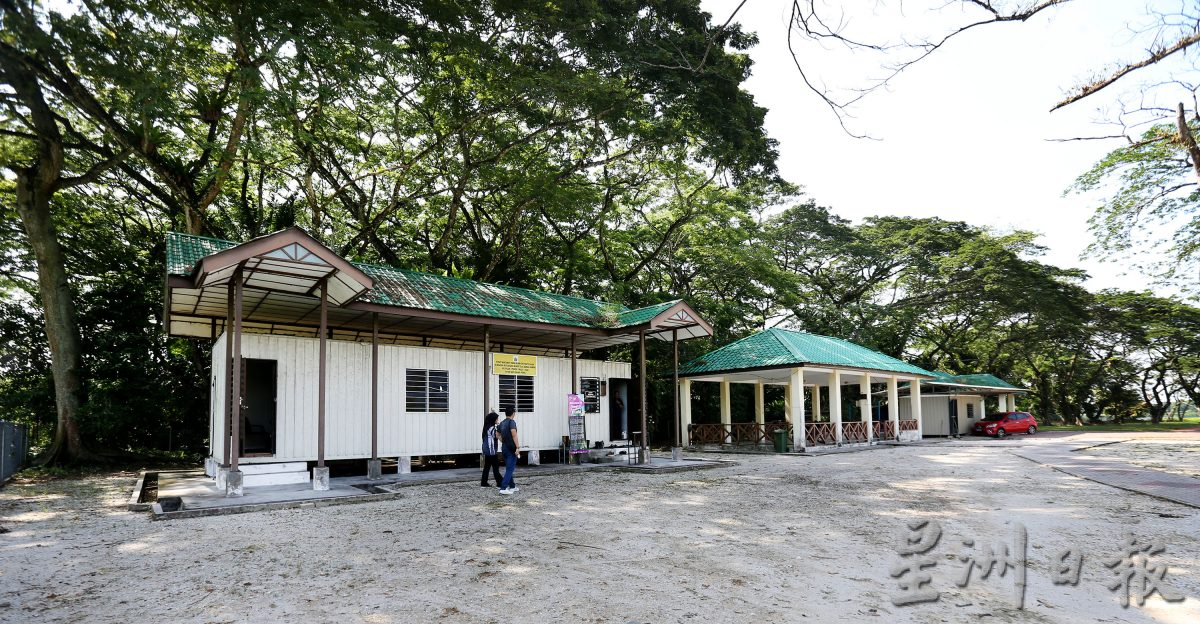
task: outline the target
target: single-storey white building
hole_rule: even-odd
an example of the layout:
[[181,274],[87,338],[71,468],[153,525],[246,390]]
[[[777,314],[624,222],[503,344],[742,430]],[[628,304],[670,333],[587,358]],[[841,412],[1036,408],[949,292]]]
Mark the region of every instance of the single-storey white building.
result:
[[[998,412],[1016,411],[1015,401],[1016,395],[1027,391],[990,374],[953,375],[941,372],[934,372],[935,379],[922,380],[922,402],[921,413],[925,435],[935,436],[968,435],[975,422],[987,415],[986,408],[986,398],[997,397]],[[911,407],[901,404],[901,418],[910,417]]]
[[[536,462],[538,451],[559,449],[568,431],[567,394],[583,395],[587,438],[594,443],[636,439],[645,462],[646,432],[644,355],[646,337],[675,342],[711,334],[711,327],[682,300],[632,310],[618,304],[347,261],[297,227],[241,243],[176,233],[167,237],[166,315],[170,335],[213,340],[209,453],[205,469],[229,495],[240,496],[243,485],[309,481],[318,489],[328,488],[328,460],[367,460],[368,477],[379,477],[382,457],[396,457],[402,471],[413,456],[479,454],[482,417],[489,410],[512,406],[518,411],[522,446]],[[580,352],[629,342],[640,342],[641,370],[633,371],[629,363],[579,359]]]

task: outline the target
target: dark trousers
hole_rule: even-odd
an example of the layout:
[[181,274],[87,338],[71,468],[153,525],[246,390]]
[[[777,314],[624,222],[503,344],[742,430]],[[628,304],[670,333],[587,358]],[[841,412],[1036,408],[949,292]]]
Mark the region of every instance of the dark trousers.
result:
[[483,468],[481,480],[481,485],[488,485],[488,473],[490,468],[494,476],[494,480],[498,487],[501,483],[502,479],[499,464],[499,455],[495,454],[490,455],[484,454],[485,462]]
[[513,477],[517,461],[517,455],[515,451],[511,452],[507,449],[504,450],[505,468],[504,478],[501,487],[505,489],[513,487],[514,484]]

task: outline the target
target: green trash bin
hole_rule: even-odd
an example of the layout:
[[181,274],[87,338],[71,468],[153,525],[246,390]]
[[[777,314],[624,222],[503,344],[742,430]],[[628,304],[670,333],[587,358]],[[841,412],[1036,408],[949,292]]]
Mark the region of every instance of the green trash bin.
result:
[[776,429],[773,431],[774,437],[774,445],[776,452],[782,453],[787,451],[787,431],[783,429]]

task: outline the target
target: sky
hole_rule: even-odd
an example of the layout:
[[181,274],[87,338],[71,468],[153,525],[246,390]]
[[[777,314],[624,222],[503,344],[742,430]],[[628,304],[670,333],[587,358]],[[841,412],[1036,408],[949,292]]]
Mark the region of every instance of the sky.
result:
[[[1081,268],[1089,272],[1088,288],[1151,289],[1166,295],[1175,291],[1151,285],[1122,258],[1080,258],[1092,238],[1086,226],[1099,198],[1064,193],[1075,179],[1120,143],[1109,141],[1052,142],[1048,139],[1113,134],[1113,128],[1096,124],[1117,97],[1136,91],[1142,76],[1054,113],[1048,111],[1068,90],[1112,62],[1142,57],[1144,44],[1131,34],[1128,22],[1141,6],[1101,0],[1079,0],[1023,23],[991,25],[971,31],[907,70],[885,91],[875,92],[854,108],[850,128],[878,140],[856,139],[844,132],[826,105],[805,88],[789,53],[786,42],[790,2],[779,0],[748,0],[734,19],[747,31],[756,32],[761,43],[750,50],[754,73],[744,86],[768,112],[767,132],[779,142],[779,168],[786,180],[803,185],[806,194],[838,215],[856,222],[866,216],[888,214],[963,221],[1004,233],[1019,229],[1041,233],[1039,243],[1049,249],[1041,259],[1056,266]],[[824,69],[827,84],[851,85],[874,65],[869,59],[810,48],[803,56]],[[906,2],[904,18],[872,15],[870,23],[879,33],[913,28],[928,15]],[[717,25],[725,22],[741,0],[701,0]],[[974,12],[935,15],[938,20],[978,17]],[[1136,9],[1122,14],[1117,5]]]

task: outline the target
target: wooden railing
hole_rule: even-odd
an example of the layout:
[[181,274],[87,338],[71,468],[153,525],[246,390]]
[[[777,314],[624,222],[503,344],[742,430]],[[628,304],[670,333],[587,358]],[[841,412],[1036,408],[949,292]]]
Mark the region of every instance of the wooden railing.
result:
[[774,438],[774,430],[783,429],[787,431],[787,437],[790,442],[792,435],[791,423],[784,422],[752,423],[712,424],[693,424],[689,425],[690,443],[698,445],[707,444],[721,445],[725,444],[744,445],[771,444]]
[[892,421],[888,420],[883,421],[874,421],[872,424],[874,438],[882,440],[892,439],[896,439],[895,429]]
[[836,443],[836,431],[832,422],[805,422],[806,445],[832,445]]
[[901,432],[908,431],[918,431],[918,423],[916,419],[912,420],[899,420],[900,427],[899,428]]
[[867,442],[867,423],[863,422],[842,422],[843,442],[848,443],[863,442]]
[[724,425],[720,424],[691,424],[689,427],[689,442],[694,445],[715,444],[726,444],[728,437],[728,431]]

